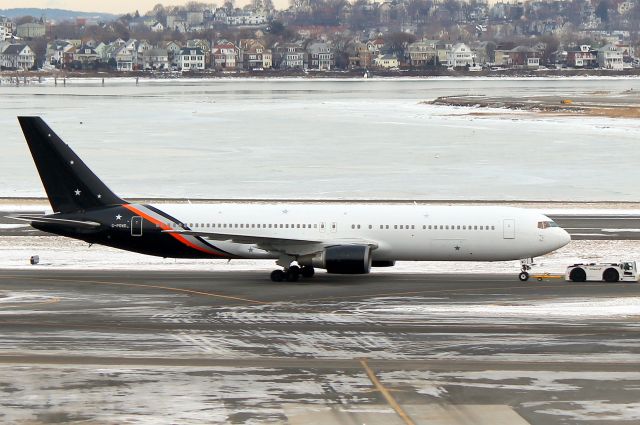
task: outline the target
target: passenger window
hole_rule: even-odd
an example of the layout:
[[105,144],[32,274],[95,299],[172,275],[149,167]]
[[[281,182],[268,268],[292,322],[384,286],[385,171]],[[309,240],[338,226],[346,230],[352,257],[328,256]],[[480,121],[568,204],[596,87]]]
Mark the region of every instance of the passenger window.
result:
[[446,228],[447,231],[449,229],[449,225],[446,225],[445,229]]
[[369,225],[369,229],[372,229],[374,227],[371,225]]
[[301,228],[301,226],[302,225],[298,224],[297,223],[296,228],[300,229],[298,228]]
[[351,226],[352,229],[355,229],[355,225],[353,223]]
[[399,227],[396,225],[394,225],[394,229],[397,229]]
[[400,229],[403,229],[403,225],[400,225]]
[[384,226],[387,228],[385,229],[389,229],[389,225]]

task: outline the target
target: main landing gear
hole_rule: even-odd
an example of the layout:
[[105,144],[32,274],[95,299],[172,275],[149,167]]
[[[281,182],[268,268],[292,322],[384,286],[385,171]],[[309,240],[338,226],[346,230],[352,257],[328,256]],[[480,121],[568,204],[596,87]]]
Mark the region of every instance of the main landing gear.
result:
[[315,273],[314,267],[310,266],[305,266],[301,267],[297,265],[291,265],[291,266],[282,270],[278,269],[273,271],[270,276],[273,282],[281,282],[283,281],[294,282],[298,281],[300,277],[309,278],[313,277]]
[[529,272],[534,264],[534,259],[532,258],[527,258],[529,259],[524,259],[520,260],[521,264],[521,271],[519,275],[519,280],[524,282],[528,280],[530,276]]

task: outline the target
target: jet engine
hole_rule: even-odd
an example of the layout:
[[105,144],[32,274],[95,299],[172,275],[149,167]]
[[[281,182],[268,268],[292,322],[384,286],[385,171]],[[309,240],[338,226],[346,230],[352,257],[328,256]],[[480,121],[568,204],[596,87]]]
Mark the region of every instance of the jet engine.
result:
[[366,274],[370,272],[372,262],[371,257],[371,251],[369,245],[339,245],[325,248],[323,252],[312,259],[313,266],[326,269],[328,273],[343,274]]

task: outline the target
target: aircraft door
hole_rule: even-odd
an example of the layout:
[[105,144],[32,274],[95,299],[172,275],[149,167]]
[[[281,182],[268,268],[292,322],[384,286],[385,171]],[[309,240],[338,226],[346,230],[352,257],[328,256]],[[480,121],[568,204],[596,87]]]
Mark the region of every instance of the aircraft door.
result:
[[506,239],[515,239],[515,220],[513,219],[504,219],[503,222],[503,238]]
[[143,218],[139,216],[133,216],[131,219],[131,235],[134,236],[142,236],[143,230]]

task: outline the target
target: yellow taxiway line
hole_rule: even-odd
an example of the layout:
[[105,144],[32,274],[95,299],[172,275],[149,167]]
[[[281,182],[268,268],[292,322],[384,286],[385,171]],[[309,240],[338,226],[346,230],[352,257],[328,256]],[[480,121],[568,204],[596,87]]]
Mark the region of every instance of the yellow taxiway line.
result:
[[360,359],[359,361],[361,365],[364,369],[368,376],[370,380],[378,391],[382,394],[388,403],[400,417],[407,425],[416,425],[413,421],[399,404],[393,397],[389,391],[379,380],[373,371],[367,363],[366,359]]
[[[222,294],[195,290],[183,288],[178,288],[159,285],[116,282],[103,281],[83,280],[71,280],[52,278],[46,278],[30,277],[30,279],[41,281],[46,281],[72,283],[79,283],[105,285],[135,287],[148,288],[196,295],[240,301],[253,304],[270,304],[270,303],[257,300]],[[7,275],[3,276],[0,276],[0,279],[23,278],[23,276],[14,276]]]

